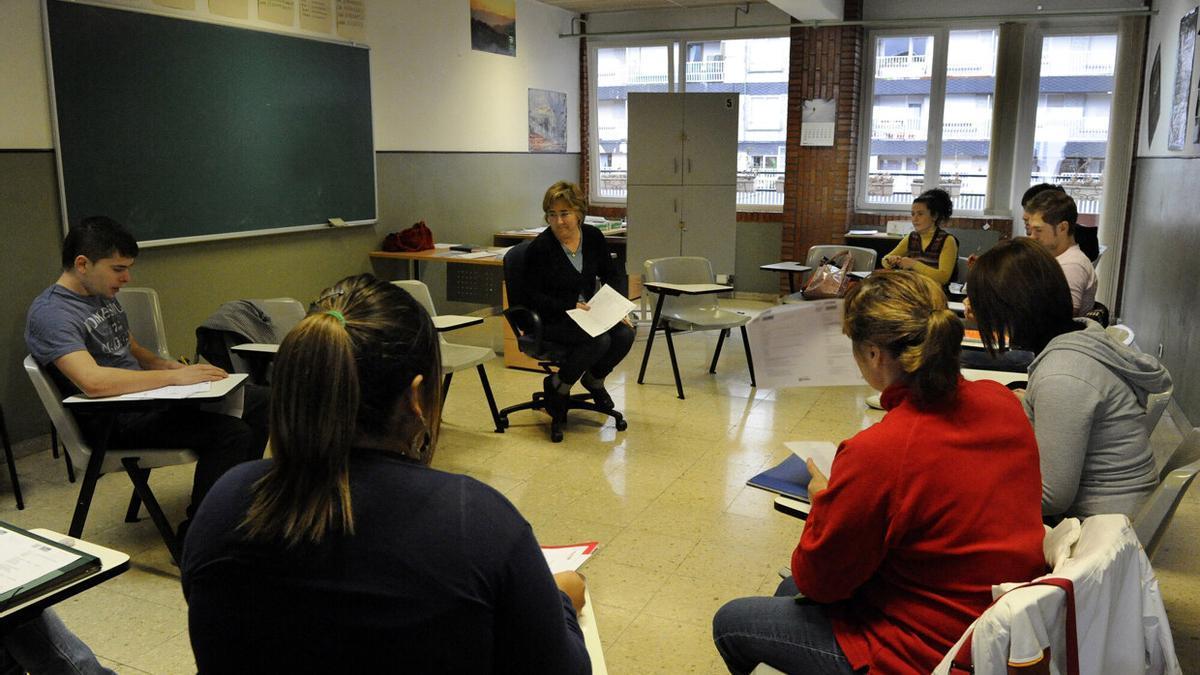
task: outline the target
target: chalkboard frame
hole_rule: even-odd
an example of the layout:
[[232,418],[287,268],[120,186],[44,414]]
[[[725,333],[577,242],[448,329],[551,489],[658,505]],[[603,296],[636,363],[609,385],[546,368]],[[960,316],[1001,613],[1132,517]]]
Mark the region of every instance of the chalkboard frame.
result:
[[[332,218],[341,226],[368,226],[378,222],[378,172],[371,114],[370,50],[363,44],[215,20],[202,14],[180,16],[131,7],[58,0],[42,0],[42,12],[63,231],[87,215],[107,215],[126,224],[142,246],[159,246],[330,228]],[[181,63],[210,70],[199,75],[234,83],[216,92],[241,107],[243,94],[262,117],[256,135],[249,135],[236,124],[220,127],[220,138],[192,128],[184,118],[137,118],[112,133],[94,132],[92,122],[104,114],[86,115],[63,101],[95,113],[104,103],[130,111],[146,100],[150,109],[163,100],[180,107],[174,90],[153,90],[144,80],[175,79],[187,89],[187,78],[169,68]],[[95,59],[112,58],[106,49],[91,49],[83,67],[72,37],[98,41],[94,35],[61,35],[72,23],[85,24],[83,16],[113,30],[136,25],[131,35],[103,34],[121,66],[109,65],[116,73],[112,101],[102,98],[108,91],[85,79],[86,98],[70,88],[78,72],[56,70],[55,54],[62,56],[59,67],[91,68]],[[147,126],[175,141],[186,138],[185,148],[204,158],[193,162],[163,159],[164,151],[130,155],[111,138],[139,138]],[[230,42],[284,56],[249,61],[256,78],[221,74]],[[164,66],[151,66],[160,55],[158,31],[181,31],[171,49],[181,49],[189,37],[200,49]],[[303,90],[286,90],[287,79],[300,79],[293,64],[317,65]],[[218,146],[234,156],[229,165],[208,159],[209,149]],[[308,83],[321,83],[341,96],[308,96]],[[269,143],[260,154],[237,156],[251,142]],[[137,44],[141,39],[142,60],[132,60],[125,44]],[[134,174],[119,190],[103,182]],[[139,77],[129,76],[131,61],[134,68],[158,68]],[[261,182],[269,189],[245,189],[245,177]],[[101,162],[115,171],[79,171],[79,166],[96,167]],[[227,143],[228,132],[242,132],[242,143]],[[124,114],[109,114],[109,124],[124,124]],[[216,184],[229,193],[211,192],[202,187]],[[178,100],[186,101],[197,92],[183,91]],[[282,165],[270,166],[269,158],[280,155]],[[225,53],[208,44],[208,39],[227,48]],[[300,103],[306,114],[292,114]],[[291,124],[299,125],[299,136],[293,135]],[[89,197],[81,208],[80,192]],[[295,62],[281,59],[298,54]]]

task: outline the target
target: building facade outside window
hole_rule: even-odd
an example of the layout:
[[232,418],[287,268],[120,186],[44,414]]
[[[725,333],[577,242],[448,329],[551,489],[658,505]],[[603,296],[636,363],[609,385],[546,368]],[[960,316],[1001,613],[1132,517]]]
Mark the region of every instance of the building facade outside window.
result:
[[[783,169],[786,140],[789,37],[730,40],[671,40],[649,45],[614,45],[600,42],[591,47],[596,76],[592,94],[596,120],[591,156],[595,158],[591,198],[598,203],[621,204],[626,198],[628,145],[627,106],[629,92],[738,92],[740,96],[737,166],[737,199],[740,210],[781,210],[783,201]],[[676,67],[680,53],[686,58]]]
[[[906,212],[913,198],[925,189],[930,174],[951,194],[957,214],[982,214],[987,203],[988,167],[993,148],[991,123],[995,100],[995,81],[999,31],[993,27],[926,31],[922,32],[877,31],[869,34],[870,63],[865,84],[864,158],[857,188],[857,205],[860,210]],[[1018,143],[1033,143],[1034,150],[1028,184],[1047,182],[1061,184],[1077,199],[1084,222],[1094,221],[1099,210],[1117,44],[1115,32],[1078,35],[1045,35],[1042,39],[1036,130],[1018,138]],[[938,49],[946,49],[944,60],[939,59]],[[1014,148],[1000,148],[995,151],[1012,153]]]

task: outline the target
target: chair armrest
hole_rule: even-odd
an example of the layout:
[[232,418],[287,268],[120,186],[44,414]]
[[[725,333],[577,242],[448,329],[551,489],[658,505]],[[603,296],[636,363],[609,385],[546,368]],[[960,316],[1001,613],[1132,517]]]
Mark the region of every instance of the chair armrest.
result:
[[541,353],[543,349],[543,324],[537,312],[533,309],[517,305],[503,309],[503,314],[517,338],[529,336],[533,340],[535,353]]

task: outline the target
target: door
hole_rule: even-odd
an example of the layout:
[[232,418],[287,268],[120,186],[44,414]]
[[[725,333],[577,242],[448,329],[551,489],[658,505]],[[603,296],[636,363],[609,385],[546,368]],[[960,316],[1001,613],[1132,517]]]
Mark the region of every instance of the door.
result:
[[630,93],[628,103],[628,185],[679,185],[682,181],[683,93]]
[[734,185],[736,180],[739,97],[737,93],[692,93],[685,96],[683,114],[683,125],[685,140],[683,148],[683,183],[697,185]]

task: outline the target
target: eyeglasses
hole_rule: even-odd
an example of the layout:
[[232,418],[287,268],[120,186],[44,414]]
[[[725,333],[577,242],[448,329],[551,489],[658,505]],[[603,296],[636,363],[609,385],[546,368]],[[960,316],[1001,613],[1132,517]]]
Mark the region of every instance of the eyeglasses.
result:
[[568,210],[566,211],[547,211],[545,215],[548,221],[559,220],[566,220],[571,216],[575,215],[575,211]]

